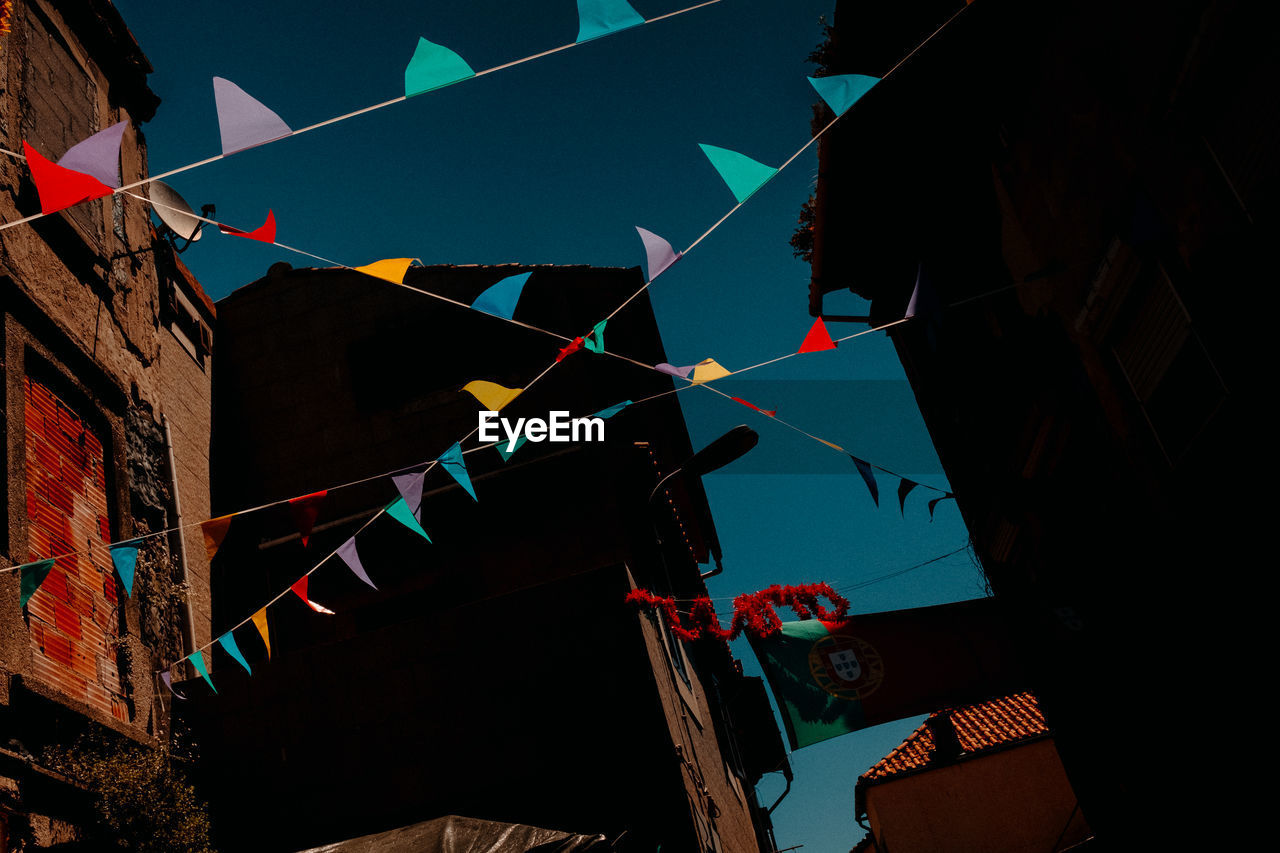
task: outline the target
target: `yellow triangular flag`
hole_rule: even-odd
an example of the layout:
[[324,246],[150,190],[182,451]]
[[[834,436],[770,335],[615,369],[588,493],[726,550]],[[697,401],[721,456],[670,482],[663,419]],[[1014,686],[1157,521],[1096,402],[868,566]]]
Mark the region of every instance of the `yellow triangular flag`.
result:
[[265,645],[268,658],[271,658],[271,650],[266,611],[266,607],[257,612],[252,616],[252,620],[260,635]]
[[708,358],[697,364],[692,372],[691,382],[698,384],[728,376],[731,373],[713,359]]
[[519,388],[507,388],[496,383],[480,380],[475,380],[464,386],[462,390],[472,394],[488,411],[499,411],[517,397],[525,389]]
[[820,438],[817,438],[818,441],[832,448],[842,452],[848,452],[838,445]]
[[231,514],[201,522],[200,525],[203,535],[208,558],[212,560],[225,537],[229,529],[231,521],[235,514]]
[[354,268],[357,271],[398,284],[402,284],[408,269],[414,260],[409,258],[398,258],[378,261],[371,264]]

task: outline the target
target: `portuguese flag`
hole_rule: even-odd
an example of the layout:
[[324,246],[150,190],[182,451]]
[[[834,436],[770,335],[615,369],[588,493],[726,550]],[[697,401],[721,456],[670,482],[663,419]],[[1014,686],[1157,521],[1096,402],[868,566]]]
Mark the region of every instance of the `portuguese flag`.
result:
[[1007,625],[994,599],[980,599],[952,604],[860,615],[839,623],[814,620],[782,624],[781,631],[767,638],[750,638],[780,708],[792,750],[870,726],[1026,688]]

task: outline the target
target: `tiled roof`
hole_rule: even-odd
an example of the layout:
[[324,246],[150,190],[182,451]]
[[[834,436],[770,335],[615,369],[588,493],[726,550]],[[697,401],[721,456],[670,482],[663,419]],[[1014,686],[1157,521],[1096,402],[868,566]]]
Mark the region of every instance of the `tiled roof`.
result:
[[[1029,691],[980,703],[948,709],[962,750],[960,757],[1046,734],[1049,730],[1035,697]],[[928,766],[933,750],[933,735],[925,722],[900,745],[858,779],[860,783],[874,782]],[[943,712],[935,712],[929,720],[937,719]]]

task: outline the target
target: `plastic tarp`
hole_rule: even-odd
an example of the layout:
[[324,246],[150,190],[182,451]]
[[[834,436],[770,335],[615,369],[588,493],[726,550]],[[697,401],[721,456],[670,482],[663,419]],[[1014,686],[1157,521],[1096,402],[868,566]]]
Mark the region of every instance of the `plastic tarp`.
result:
[[404,827],[309,849],[298,853],[604,853],[611,848],[603,836],[588,836],[518,824],[510,824],[451,815]]

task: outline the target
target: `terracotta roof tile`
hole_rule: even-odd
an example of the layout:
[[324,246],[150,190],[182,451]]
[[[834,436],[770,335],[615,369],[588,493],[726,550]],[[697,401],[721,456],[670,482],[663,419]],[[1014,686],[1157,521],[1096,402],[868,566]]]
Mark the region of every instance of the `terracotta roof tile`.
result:
[[[1029,691],[980,703],[949,709],[953,726],[962,749],[961,757],[1048,733],[1049,729],[1035,697]],[[928,765],[933,751],[933,736],[926,723],[920,726],[889,754],[860,777],[859,782],[873,782],[910,771],[921,769]],[[940,711],[930,716],[931,721],[944,713]]]

